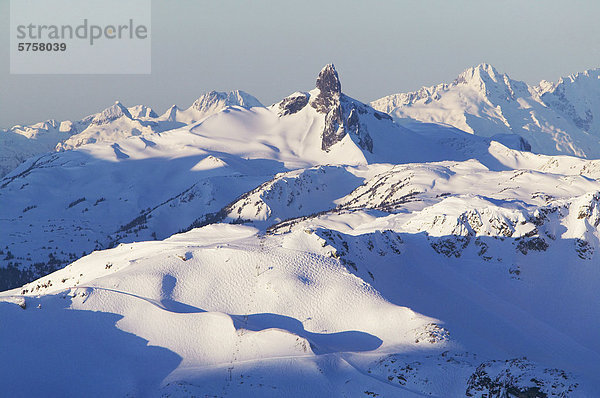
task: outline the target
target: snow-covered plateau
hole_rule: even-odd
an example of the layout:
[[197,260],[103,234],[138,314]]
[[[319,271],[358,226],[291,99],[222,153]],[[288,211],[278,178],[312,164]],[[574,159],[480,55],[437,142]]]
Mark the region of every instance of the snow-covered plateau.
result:
[[0,184],[0,396],[197,397],[597,397],[600,390],[600,159],[600,128],[593,116],[600,106],[598,72],[592,71],[535,87],[514,81],[485,64],[464,72],[454,83],[384,98],[367,105],[344,94],[334,65],[324,66],[313,90],[296,92],[267,108],[243,91],[207,93],[186,110],[173,107],[161,116],[145,106],[127,108],[120,103],[78,122],[52,122],[0,132],[0,139],[17,138]]

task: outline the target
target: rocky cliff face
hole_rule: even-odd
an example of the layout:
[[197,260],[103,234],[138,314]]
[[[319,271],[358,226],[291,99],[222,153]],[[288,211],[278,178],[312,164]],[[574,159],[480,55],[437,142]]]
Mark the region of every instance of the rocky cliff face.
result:
[[328,64],[320,72],[316,82],[316,87],[319,91],[318,95],[310,102],[311,106],[321,113],[325,114],[325,125],[322,137],[322,150],[327,151],[334,145],[342,140],[348,133],[353,134],[358,138],[358,143],[361,148],[370,152],[373,152],[373,141],[367,130],[366,126],[360,123],[359,114],[367,113],[366,105],[353,100],[342,93],[340,80],[333,64]]
[[[309,105],[318,113],[324,115],[324,125],[321,137],[321,150],[329,152],[332,147],[348,136],[363,150],[373,154],[374,141],[368,127],[369,122],[371,127],[377,128],[382,120],[388,123],[392,121],[391,117],[385,113],[377,111],[369,106],[346,95],[342,91],[339,76],[333,64],[328,64],[320,72],[316,81],[316,88],[308,92],[296,92],[274,105],[277,114],[282,117],[298,113]],[[385,128],[389,127],[385,122],[380,124]]]
[[281,118],[281,116],[291,115],[296,113],[303,109],[308,103],[310,95],[306,93],[298,92],[289,96],[282,100],[279,104],[279,110],[278,114]]
[[318,95],[311,101],[311,105],[318,111],[322,113],[327,113],[340,105],[341,85],[338,74],[333,64],[327,64],[320,72],[316,81],[316,87],[319,91]]

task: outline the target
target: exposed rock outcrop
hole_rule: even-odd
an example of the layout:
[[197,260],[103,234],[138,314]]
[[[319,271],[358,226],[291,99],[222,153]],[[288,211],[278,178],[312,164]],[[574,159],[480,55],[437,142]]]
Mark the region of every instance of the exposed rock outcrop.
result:
[[339,142],[349,133],[355,135],[361,148],[370,152],[373,152],[373,141],[367,130],[366,126],[360,121],[359,114],[363,114],[367,113],[367,106],[344,95],[341,91],[341,85],[338,74],[333,64],[328,64],[320,72],[316,82],[316,87],[319,91],[318,95],[310,101],[311,106],[321,113],[326,114],[325,120],[325,124],[322,137],[322,150],[327,151],[334,145]]

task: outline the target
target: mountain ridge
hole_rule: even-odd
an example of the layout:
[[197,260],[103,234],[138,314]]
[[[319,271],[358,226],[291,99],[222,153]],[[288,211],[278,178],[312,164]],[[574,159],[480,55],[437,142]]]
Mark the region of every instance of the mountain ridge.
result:
[[77,121],[62,121],[50,120],[27,126],[17,125],[5,130],[0,130],[0,177],[5,175],[19,164],[29,157],[48,152],[69,150],[90,143],[116,140],[130,136],[141,135],[169,130],[199,121],[229,106],[263,106],[256,98],[240,90],[228,92],[211,91],[201,95],[186,111],[173,106],[160,116],[150,108],[144,105],[138,105],[127,108],[119,101],[103,110]]
[[395,94],[373,101],[371,105],[378,110],[389,113],[399,122],[404,123],[409,120],[440,123],[452,126],[476,135],[491,137],[501,134],[516,134],[530,143],[534,152],[553,155],[565,154],[589,158],[600,158],[600,125],[597,121],[600,117],[594,118],[594,110],[600,106],[600,70],[594,69],[561,78],[556,84],[543,81],[538,85],[531,86],[499,72],[491,65],[483,63],[463,71],[452,83],[443,83],[411,92]]

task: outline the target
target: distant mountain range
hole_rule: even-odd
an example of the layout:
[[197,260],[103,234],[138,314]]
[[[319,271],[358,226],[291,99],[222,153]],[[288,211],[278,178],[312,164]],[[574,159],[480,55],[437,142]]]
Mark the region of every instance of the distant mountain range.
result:
[[228,93],[212,91],[202,95],[188,109],[182,110],[174,105],[159,117],[149,106],[141,105],[127,108],[118,101],[113,105],[99,113],[90,115],[79,121],[60,121],[50,120],[28,126],[18,125],[0,132],[0,176],[5,175],[19,164],[29,157],[47,152],[73,149],[85,144],[97,142],[110,142],[132,136],[139,136],[169,130],[189,124],[198,122],[215,113],[229,106],[239,106],[248,108],[262,105],[256,98],[242,91],[236,90]]
[[463,71],[453,82],[423,88],[417,91],[386,96],[371,103],[374,108],[390,114],[400,123],[415,121],[445,124],[479,136],[497,137],[516,135],[530,143],[532,152],[544,154],[565,154],[588,158],[600,158],[600,69],[590,70],[563,78],[556,83],[542,81],[538,86],[531,86],[521,81],[511,79],[507,74],[502,74],[489,64],[481,64]]
[[[453,127],[479,136],[491,138],[507,145],[542,154],[564,154],[587,158],[600,158],[600,118],[597,114],[600,107],[600,70],[591,70],[561,78],[557,83],[542,81],[538,86],[530,86],[499,72],[490,64],[481,64],[463,71],[452,83],[444,83],[412,92],[389,95],[370,103],[373,108],[392,117],[401,125],[414,122],[437,123]],[[54,150],[67,150],[89,143],[114,141],[120,138],[166,131],[199,122],[229,106],[264,107],[257,98],[239,89],[228,93],[212,91],[201,96],[187,109],[183,110],[174,105],[160,116],[144,104],[128,108],[119,102],[99,113],[74,122],[50,120],[28,126],[16,126],[0,132],[0,177],[31,156]],[[288,106],[294,107],[305,100],[303,93],[287,98]],[[363,145],[368,145],[368,137],[363,139]],[[333,120],[331,124],[339,124],[341,120]]]

